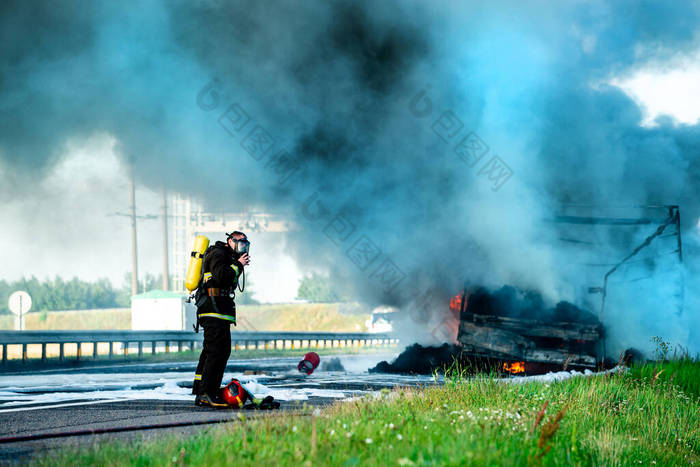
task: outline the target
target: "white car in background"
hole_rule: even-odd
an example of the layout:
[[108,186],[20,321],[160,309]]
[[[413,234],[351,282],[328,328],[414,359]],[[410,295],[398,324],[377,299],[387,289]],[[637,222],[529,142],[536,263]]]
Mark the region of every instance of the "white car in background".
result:
[[389,333],[393,331],[392,321],[398,317],[399,311],[397,308],[391,307],[378,307],[373,309],[371,317],[366,322],[367,332],[372,333]]

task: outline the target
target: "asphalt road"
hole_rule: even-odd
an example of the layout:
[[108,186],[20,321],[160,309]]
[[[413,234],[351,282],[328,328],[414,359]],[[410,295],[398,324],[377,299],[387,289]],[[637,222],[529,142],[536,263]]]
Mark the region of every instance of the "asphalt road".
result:
[[[186,401],[170,401],[130,400],[128,401],[96,403],[92,401],[76,401],[64,407],[46,405],[19,407],[17,411],[1,413],[0,438],[40,434],[54,434],[87,430],[132,427],[185,422],[228,421],[235,423],[242,423],[238,416],[242,413],[245,418],[265,416],[274,416],[285,411],[299,409],[301,405],[299,401],[283,402],[280,411],[252,411],[216,410],[197,407]],[[0,444],[0,462],[7,464],[23,463],[33,456],[42,455],[53,449],[69,446],[78,446],[87,447],[99,442],[119,440],[126,441],[154,439],[168,435],[185,436],[210,428],[215,424],[203,424],[187,427],[163,428],[78,436],[50,438],[30,441],[12,442]],[[330,403],[330,399],[323,400],[318,399],[305,404],[319,405]]]
[[[194,362],[124,365],[80,369],[75,371],[49,371],[0,376],[0,438],[34,435],[52,435],[69,432],[145,426],[173,423],[218,421],[223,420],[241,424],[240,413],[246,417],[275,416],[290,410],[299,410],[304,406],[328,405],[338,400],[359,396],[396,385],[407,386],[430,383],[430,377],[367,374],[366,369],[387,356],[374,356],[369,360],[363,356],[341,356],[345,371],[324,371],[320,368],[310,376],[299,374],[294,368],[298,359],[282,358],[231,361],[224,379],[235,377],[246,383],[257,396],[269,394],[281,402],[281,409],[274,411],[233,411],[195,407],[190,392]],[[88,446],[107,440],[122,440],[129,441],[173,435],[186,435],[211,428],[214,424],[201,424],[195,426],[136,430],[111,433],[49,438],[27,441],[0,442],[0,464],[23,463],[33,457],[64,446]]]

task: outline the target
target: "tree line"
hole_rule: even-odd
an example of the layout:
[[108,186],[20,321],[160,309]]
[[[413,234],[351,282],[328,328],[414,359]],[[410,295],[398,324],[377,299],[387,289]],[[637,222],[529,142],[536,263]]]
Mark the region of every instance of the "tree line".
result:
[[339,291],[337,289],[329,276],[313,273],[302,278],[299,285],[297,293],[297,298],[317,303],[346,301],[349,298]]
[[[122,308],[130,306],[131,290],[131,275],[127,273],[122,287],[116,287],[106,278],[99,279],[93,282],[85,281],[76,277],[66,280],[58,276],[52,279],[39,280],[34,276],[13,281],[0,280],[0,313],[9,313],[8,300],[11,293],[20,290],[24,290],[32,297],[31,311],[44,311],[90,309],[111,308]],[[162,281],[162,276],[156,276],[148,274],[139,281],[139,293],[160,288]]]
[[[76,277],[68,280],[58,276],[52,279],[39,280],[34,276],[13,281],[0,280],[0,314],[10,313],[8,305],[9,295],[18,290],[25,290],[32,298],[32,311],[49,311],[110,308],[126,308],[130,306],[131,292],[131,273],[126,273],[122,286],[116,287],[106,277],[92,282],[83,280]],[[328,276],[314,274],[301,279],[296,297],[313,302],[336,302],[348,299],[336,290]],[[162,276],[147,274],[139,280],[139,293],[161,288]],[[247,279],[246,294],[237,294],[236,301],[239,305],[259,303],[252,296],[252,281]]]

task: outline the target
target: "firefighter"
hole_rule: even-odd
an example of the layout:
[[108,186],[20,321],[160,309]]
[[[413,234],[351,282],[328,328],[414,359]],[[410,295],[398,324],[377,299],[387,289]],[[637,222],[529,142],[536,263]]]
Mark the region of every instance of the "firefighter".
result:
[[193,393],[196,394],[195,404],[199,406],[218,407],[229,407],[222,397],[220,387],[227,362],[231,352],[231,343],[230,324],[236,324],[235,291],[246,267],[250,262],[248,251],[250,244],[245,234],[237,231],[228,234],[226,242],[218,241],[206,250],[202,268],[202,280],[197,293],[197,323],[204,328],[204,338],[203,347],[197,367],[193,385]]

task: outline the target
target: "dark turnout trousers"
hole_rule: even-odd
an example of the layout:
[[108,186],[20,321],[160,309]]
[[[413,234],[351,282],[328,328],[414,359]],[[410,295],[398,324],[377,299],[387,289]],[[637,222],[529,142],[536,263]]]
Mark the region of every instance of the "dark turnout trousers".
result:
[[193,394],[207,394],[211,396],[218,396],[223,376],[231,350],[231,343],[230,322],[221,319],[210,317],[205,317],[200,319],[200,323],[204,331],[204,338],[203,347],[197,367],[193,387]]

